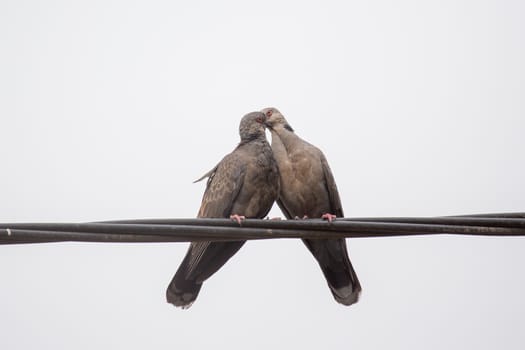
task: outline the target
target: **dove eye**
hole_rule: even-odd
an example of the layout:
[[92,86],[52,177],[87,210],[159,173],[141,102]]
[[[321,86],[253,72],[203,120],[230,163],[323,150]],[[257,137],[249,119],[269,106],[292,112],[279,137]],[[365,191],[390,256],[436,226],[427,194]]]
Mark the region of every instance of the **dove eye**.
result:
[[273,110],[269,110],[266,112],[266,116],[268,117],[271,117],[273,113]]
[[263,122],[263,118],[261,117],[257,117],[256,120],[257,122],[262,123]]

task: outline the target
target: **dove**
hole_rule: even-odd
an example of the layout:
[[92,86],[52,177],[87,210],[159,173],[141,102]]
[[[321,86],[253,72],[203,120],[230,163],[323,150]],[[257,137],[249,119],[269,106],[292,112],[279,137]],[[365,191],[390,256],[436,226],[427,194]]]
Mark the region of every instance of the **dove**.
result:
[[[266,108],[262,110],[267,119],[265,124],[270,131],[272,137],[271,146],[281,175],[280,193],[277,202],[281,210],[287,219],[300,218],[323,218],[331,221],[338,217],[344,217],[341,201],[334,178],[325,156],[320,149],[300,138],[281,113],[275,108]],[[324,275],[330,289],[336,301],[344,305],[350,305],[358,301],[361,290],[361,286],[347,253],[346,241],[341,239],[311,240],[303,239],[304,243],[317,261]]]
[[[198,214],[198,218],[231,218],[240,223],[243,218],[264,218],[269,212],[279,193],[279,174],[277,165],[270,146],[266,139],[265,128],[266,117],[264,113],[258,112],[251,112],[242,118],[239,126],[240,142],[236,148],[222,159],[214,168],[197,181],[209,177]],[[181,264],[169,285],[166,292],[166,297],[168,302],[182,308],[189,308],[196,299],[204,281],[220,269],[246,242],[241,240],[233,242],[192,242]]]

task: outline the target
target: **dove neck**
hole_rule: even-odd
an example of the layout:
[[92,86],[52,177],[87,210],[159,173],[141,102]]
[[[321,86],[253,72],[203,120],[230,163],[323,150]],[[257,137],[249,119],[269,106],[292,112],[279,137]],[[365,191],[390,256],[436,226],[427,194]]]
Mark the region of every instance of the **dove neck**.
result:
[[265,137],[263,133],[258,132],[256,133],[255,133],[244,135],[241,136],[241,141],[239,145],[241,145],[257,140],[265,140]]
[[294,144],[299,142],[302,140],[292,131],[291,131],[284,127],[278,127],[273,129],[272,130],[272,138],[273,140],[273,136],[277,136],[285,147],[287,149],[294,145]]

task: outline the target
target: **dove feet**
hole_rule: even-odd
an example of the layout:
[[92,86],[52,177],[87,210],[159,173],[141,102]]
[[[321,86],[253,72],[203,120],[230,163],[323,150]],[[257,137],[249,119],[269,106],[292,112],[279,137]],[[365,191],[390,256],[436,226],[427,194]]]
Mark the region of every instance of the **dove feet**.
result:
[[324,220],[328,220],[330,222],[334,221],[336,219],[336,215],[330,214],[331,213],[326,213],[321,216],[321,218]]
[[245,219],[245,216],[234,214],[232,215],[230,215],[230,219],[237,222],[240,226],[241,225],[241,221]]

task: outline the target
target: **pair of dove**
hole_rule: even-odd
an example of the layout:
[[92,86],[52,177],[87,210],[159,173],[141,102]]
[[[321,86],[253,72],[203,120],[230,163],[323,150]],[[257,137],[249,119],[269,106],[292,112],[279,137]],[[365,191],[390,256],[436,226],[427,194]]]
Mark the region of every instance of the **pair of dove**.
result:
[[[259,112],[253,112],[246,115],[241,120],[239,130],[241,141],[232,153],[228,154],[209,172],[200,179],[208,178],[198,217],[203,218],[231,218],[239,221],[243,218],[263,218],[268,214],[275,200],[287,219],[301,217],[331,219],[344,216],[336,184],[324,154],[316,147],[301,139],[279,111],[274,108],[267,108]],[[166,296],[169,303],[184,308],[189,308],[196,299],[204,281],[217,271],[241,248],[245,241],[233,242],[192,242],[187,253],[167,289]],[[304,239],[304,243],[317,260],[335,300],[345,306],[358,302],[361,286],[349,259],[345,239],[312,240]],[[271,147],[266,139],[265,128],[270,130],[272,137]]]

